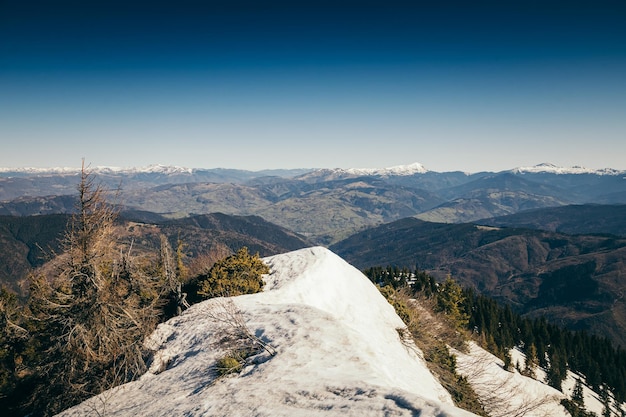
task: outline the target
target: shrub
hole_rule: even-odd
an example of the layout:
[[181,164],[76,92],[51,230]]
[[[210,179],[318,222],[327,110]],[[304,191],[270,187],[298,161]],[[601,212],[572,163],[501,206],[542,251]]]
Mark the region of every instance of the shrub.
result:
[[216,262],[211,268],[207,274],[199,277],[199,287],[198,294],[208,298],[223,296],[229,297],[238,295],[256,293],[262,291],[264,283],[261,275],[269,273],[269,267],[263,263],[258,254],[250,255],[247,248],[243,247],[235,254]]
[[397,314],[409,328],[415,320],[415,312],[407,305],[408,298],[407,294],[399,290],[394,289],[391,285],[387,285],[383,287],[378,287],[381,293],[394,308]]
[[225,356],[217,360],[216,369],[219,376],[229,375],[230,374],[240,372],[243,367],[243,363],[242,358],[239,357],[238,353],[230,353]]

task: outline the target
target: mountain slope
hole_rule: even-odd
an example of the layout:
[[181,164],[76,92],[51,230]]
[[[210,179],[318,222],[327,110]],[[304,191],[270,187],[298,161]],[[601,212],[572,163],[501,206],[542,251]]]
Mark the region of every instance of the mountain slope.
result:
[[470,182],[454,187],[438,191],[442,195],[451,200],[431,210],[421,213],[415,217],[428,221],[456,223],[473,221],[488,216],[492,217],[514,213],[523,210],[544,207],[560,206],[568,203],[568,194],[557,187],[549,185],[538,183],[510,173],[505,172],[497,174],[484,176]]
[[444,201],[427,191],[389,184],[380,179],[365,177],[312,183],[285,179],[266,182],[258,180],[245,184],[192,183],[161,186],[146,190],[132,190],[122,193],[121,202],[127,206],[160,213],[168,213],[178,216],[211,212],[220,212],[237,215],[258,215],[269,221],[309,237],[318,243],[329,244],[364,228],[416,214],[439,204]]
[[366,277],[328,250],[317,247],[266,258],[271,270],[264,293],[232,298],[252,333],[276,349],[275,356],[260,352],[239,374],[216,378],[215,362],[222,353],[220,324],[211,318],[225,303],[226,299],[212,299],[194,306],[182,315],[159,326],[151,340],[158,348],[150,372],[138,380],[107,392],[61,414],[66,417],[105,411],[107,416],[163,416],[182,415],[205,416],[375,416],[387,415],[434,417],[474,415],[451,405],[450,397],[430,373],[415,346],[401,340],[397,331],[403,324],[393,309]]
[[506,216],[480,220],[476,222],[485,225],[500,227],[518,227],[552,231],[570,234],[591,234],[596,233],[613,234],[619,236],[626,237],[626,205],[610,205],[589,204],[585,205],[571,205],[530,210]]
[[526,229],[512,229],[462,224],[429,223],[412,218],[408,218],[358,233],[330,248],[352,264],[362,269],[372,266],[395,265],[421,269],[441,278],[449,274],[463,285],[473,287],[486,295],[514,306],[518,312],[534,316],[542,314],[551,320],[573,329],[584,329],[611,339],[617,344],[626,346],[626,301],[623,297],[624,287],[623,271],[626,264],[626,240],[611,236],[571,235]]
[[[160,246],[160,234],[167,236],[174,247],[179,239],[184,245],[184,251],[191,258],[208,253],[218,246],[234,252],[245,245],[252,253],[258,253],[262,256],[267,256],[304,247],[311,245],[305,238],[281,227],[254,216],[233,216],[217,213],[195,216],[174,220],[165,219],[151,213],[133,212],[122,212],[116,230],[118,241],[132,243],[134,252],[158,253]],[[0,216],[0,285],[5,285],[14,291],[23,294],[27,291],[26,275],[35,268],[45,263],[54,253],[59,251],[60,241],[70,220],[70,215],[56,214],[24,217]]]

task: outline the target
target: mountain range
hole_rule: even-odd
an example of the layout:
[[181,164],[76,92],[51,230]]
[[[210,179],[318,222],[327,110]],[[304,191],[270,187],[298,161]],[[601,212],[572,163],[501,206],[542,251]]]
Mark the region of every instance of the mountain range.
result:
[[[611,169],[589,170],[578,167],[564,169],[547,164],[492,173],[435,172],[427,170],[420,163],[384,169],[338,169],[251,171],[216,169],[188,169],[159,166],[128,170],[105,168],[94,169],[99,181],[116,192],[116,202],[128,209],[154,212],[171,218],[218,212],[235,215],[254,215],[303,235],[318,244],[329,245],[367,228],[412,216],[429,221],[453,223],[468,222],[517,213],[526,210],[577,204],[626,204],[626,172]],[[0,174],[0,214],[25,215],[69,212],[72,203],[65,196],[75,194],[78,172],[67,169],[47,170],[17,170],[1,169]]]
[[[626,260],[626,172],[612,169],[592,170],[579,167],[563,168],[545,164],[493,173],[433,172],[417,164],[381,169],[319,169],[251,171],[154,166],[143,169],[93,168],[98,180],[112,190],[111,197],[126,215],[125,234],[136,245],[158,245],[158,233],[165,233],[173,243],[180,236],[193,257],[211,251],[221,244],[232,251],[241,245],[266,256],[315,244],[327,246],[358,267],[393,264],[424,269],[442,279],[447,273],[463,283],[513,306],[521,313],[532,315],[542,314],[571,328],[587,329],[609,337],[626,347],[626,307],[622,295],[625,290],[622,274]],[[5,255],[0,272],[5,283],[19,281],[15,276],[40,262],[41,248],[53,247],[67,220],[54,216],[73,212],[78,170],[0,169],[0,215],[6,215],[0,234]]]

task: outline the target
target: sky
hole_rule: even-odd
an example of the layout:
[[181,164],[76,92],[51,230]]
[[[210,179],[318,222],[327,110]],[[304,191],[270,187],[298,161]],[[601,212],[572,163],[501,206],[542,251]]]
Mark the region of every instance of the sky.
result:
[[496,171],[547,162],[566,167],[626,169],[626,3],[622,0],[575,1],[529,0],[452,2],[348,1],[249,2],[241,1],[52,1],[0,0],[0,167],[79,167],[82,159],[93,166],[137,167],[158,164],[200,168],[233,168],[253,170],[281,168],[381,168],[418,162],[433,171]]

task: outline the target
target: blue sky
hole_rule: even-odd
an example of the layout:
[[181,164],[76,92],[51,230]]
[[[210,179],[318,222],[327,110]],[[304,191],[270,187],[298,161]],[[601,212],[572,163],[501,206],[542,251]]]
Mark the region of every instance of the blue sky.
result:
[[433,170],[493,171],[547,162],[565,166],[626,169],[626,5],[623,1],[565,2],[548,1],[438,2],[436,7],[390,1],[245,2],[239,1],[56,1],[0,0],[0,166],[79,166],[82,157],[91,164],[128,167],[159,164],[214,168],[384,167],[419,162]]

